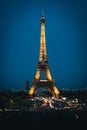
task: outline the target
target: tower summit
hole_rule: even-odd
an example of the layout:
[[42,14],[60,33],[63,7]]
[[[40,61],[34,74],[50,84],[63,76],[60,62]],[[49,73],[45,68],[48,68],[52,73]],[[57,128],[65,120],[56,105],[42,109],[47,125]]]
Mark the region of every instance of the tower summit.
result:
[[[32,96],[34,95],[35,91],[39,88],[44,88],[48,89],[49,92],[50,90],[51,95],[58,98],[60,93],[56,86],[55,87],[55,83],[50,72],[49,65],[47,59],[46,44],[45,29],[45,20],[44,13],[42,10],[41,23],[41,27],[40,42],[40,48],[39,59],[37,67],[37,70],[35,76],[33,80],[31,89],[29,91],[29,95]],[[45,79],[43,80],[40,79],[41,75],[42,70],[43,71],[45,72]]]

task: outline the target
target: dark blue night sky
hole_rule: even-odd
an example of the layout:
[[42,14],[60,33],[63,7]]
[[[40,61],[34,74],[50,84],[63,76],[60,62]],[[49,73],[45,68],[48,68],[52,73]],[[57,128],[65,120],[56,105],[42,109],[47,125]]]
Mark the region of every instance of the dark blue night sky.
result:
[[59,89],[68,88],[68,89],[77,88],[82,88],[87,87],[87,31],[87,4],[86,0],[26,0],[3,0],[3,2],[0,1],[0,89],[25,89],[25,81],[29,79],[31,85],[33,79],[36,72],[39,54],[40,36],[40,26],[41,10],[44,10],[46,21],[46,38],[48,58],[48,61],[50,65],[50,69],[53,77],[54,78]]

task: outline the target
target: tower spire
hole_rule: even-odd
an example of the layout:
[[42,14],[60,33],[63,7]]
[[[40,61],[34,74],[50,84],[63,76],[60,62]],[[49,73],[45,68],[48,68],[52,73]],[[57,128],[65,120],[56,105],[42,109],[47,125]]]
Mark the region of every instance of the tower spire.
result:
[[40,49],[39,62],[46,62],[47,60],[46,46],[46,42],[45,31],[45,21],[44,12],[42,11],[41,24],[41,28],[40,41]]
[[42,17],[44,17],[44,10],[42,10]]

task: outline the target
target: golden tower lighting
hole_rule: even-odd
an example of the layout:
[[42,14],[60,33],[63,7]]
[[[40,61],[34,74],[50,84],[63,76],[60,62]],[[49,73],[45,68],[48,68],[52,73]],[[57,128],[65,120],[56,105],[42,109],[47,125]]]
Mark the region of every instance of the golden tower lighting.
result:
[[[34,95],[35,91],[39,88],[45,88],[49,90],[52,96],[56,97],[57,98],[58,98],[60,93],[56,86],[55,87],[55,83],[50,72],[49,66],[47,58],[46,45],[45,30],[45,19],[44,14],[42,11],[41,23],[41,27],[40,42],[40,46],[39,61],[37,66],[37,70],[34,78],[32,84],[32,86],[29,91],[29,95],[32,96]],[[41,80],[40,78],[41,74],[41,71],[44,71],[45,73],[45,80]]]

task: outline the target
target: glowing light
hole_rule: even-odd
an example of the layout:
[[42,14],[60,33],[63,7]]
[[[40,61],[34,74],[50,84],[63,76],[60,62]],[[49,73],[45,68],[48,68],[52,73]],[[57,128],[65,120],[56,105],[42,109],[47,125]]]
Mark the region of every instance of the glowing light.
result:
[[60,93],[56,87],[54,85],[53,89],[56,95],[59,95]]
[[49,106],[50,108],[54,108],[54,107],[51,102],[49,102]]
[[36,73],[35,78],[36,79],[38,80],[40,77],[40,70],[38,69]]
[[66,97],[62,97],[63,100],[66,100],[68,98]]
[[45,60],[47,55],[46,52],[46,45],[45,32],[45,27],[44,23],[41,23],[41,33],[40,46],[40,52],[39,61],[41,62]]
[[[45,81],[41,81],[40,78],[40,74],[43,69],[45,72],[45,77],[47,80],[48,84],[46,83],[42,84],[42,85],[46,85],[44,87],[46,86],[47,88],[50,92],[52,95],[52,96],[57,97],[58,97],[59,92],[57,88],[55,87],[57,86],[53,86],[54,84],[54,82],[51,75],[48,63],[47,64],[47,59],[46,46],[45,31],[45,20],[43,18],[42,16],[41,21],[41,28],[40,43],[40,47],[39,62],[38,67],[35,77],[33,85],[34,85],[36,86],[32,86],[32,87],[29,92],[30,96],[31,95],[35,92],[35,89],[40,87],[41,85],[39,83],[43,82],[47,82]],[[52,107],[52,105],[50,102],[50,107]],[[50,88],[51,86],[52,88],[53,89]],[[45,104],[46,106],[46,101]]]
[[39,80],[42,82],[47,82],[47,80]]
[[49,69],[46,69],[46,75],[47,79],[52,81],[52,77]]
[[77,114],[75,114],[76,119],[78,119],[79,118]]
[[33,96],[33,94],[35,90],[35,86],[32,86],[29,92],[30,97],[32,94]]

